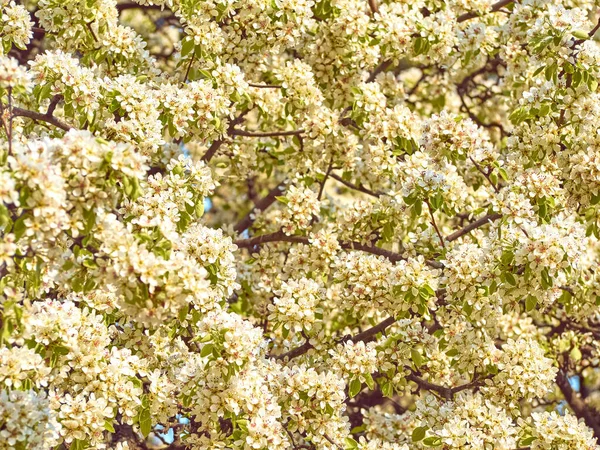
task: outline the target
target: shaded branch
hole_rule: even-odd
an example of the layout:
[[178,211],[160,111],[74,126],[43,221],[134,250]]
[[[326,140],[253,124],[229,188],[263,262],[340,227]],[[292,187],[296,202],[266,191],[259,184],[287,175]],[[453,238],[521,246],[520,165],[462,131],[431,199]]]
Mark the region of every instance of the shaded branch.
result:
[[220,138],[219,138],[215,140],[214,140],[209,147],[206,152],[202,157],[201,160],[207,162],[209,162],[214,156],[218,150],[224,142],[224,139]]
[[275,356],[275,359],[280,360],[290,360],[296,357],[306,353],[311,349],[314,348],[312,344],[310,344],[309,340],[306,340],[304,344],[289,351],[283,354]]
[[[209,147],[206,152],[202,157],[201,160],[205,162],[209,162],[214,156],[218,150],[222,145],[225,141],[224,136],[213,141]],[[240,115],[231,122],[228,128],[227,134],[231,134],[235,126],[240,123],[244,120],[244,116],[249,112],[249,110],[245,110],[240,113]]]
[[386,70],[391,65],[392,61],[390,60],[386,60],[379,64],[373,71],[369,76],[366,83],[373,82],[378,75],[382,72]]
[[556,382],[567,402],[575,414],[579,419],[583,419],[587,426],[593,430],[594,436],[598,439],[600,439],[600,417],[590,410],[588,406],[573,389],[564,370],[561,368],[557,374]]
[[263,211],[276,201],[276,197],[282,194],[285,183],[285,180],[275,187],[263,198],[258,201],[252,209],[248,212],[245,217],[234,226],[234,230],[239,233],[244,231],[251,226],[254,221],[252,217],[254,213]]

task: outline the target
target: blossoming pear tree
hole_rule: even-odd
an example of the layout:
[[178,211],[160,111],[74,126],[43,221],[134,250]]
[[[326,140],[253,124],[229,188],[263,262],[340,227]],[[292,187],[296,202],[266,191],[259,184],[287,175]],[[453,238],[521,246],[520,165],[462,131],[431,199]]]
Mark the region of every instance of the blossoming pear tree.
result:
[[0,0],[0,450],[168,449],[315,450],[592,450],[600,447],[600,45],[594,38],[600,26],[600,2],[593,0],[37,0]]

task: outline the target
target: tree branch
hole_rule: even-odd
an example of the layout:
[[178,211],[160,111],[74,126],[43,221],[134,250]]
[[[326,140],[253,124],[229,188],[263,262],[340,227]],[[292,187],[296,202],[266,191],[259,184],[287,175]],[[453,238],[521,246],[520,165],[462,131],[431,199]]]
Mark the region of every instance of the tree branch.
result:
[[300,129],[301,130],[284,131],[270,132],[266,132],[248,131],[236,129],[233,129],[228,133],[233,136],[259,137],[266,137],[287,136],[291,136],[298,135],[304,133],[304,130]]
[[341,177],[331,172],[330,176],[347,187],[354,190],[361,192],[374,197],[379,197],[384,194],[380,192],[376,192],[368,189],[361,185],[356,185],[345,180]]
[[157,10],[161,11],[165,10],[165,7],[160,5],[141,5],[136,3],[130,2],[127,3],[117,4],[117,10],[119,13],[126,10],[134,9]]
[[310,344],[309,340],[306,340],[304,344],[289,351],[281,355],[274,356],[275,359],[280,360],[290,360],[296,357],[306,353],[311,349],[314,348],[312,344]]
[[[269,234],[262,235],[247,239],[241,239],[234,242],[239,248],[249,248],[271,242],[288,242],[295,243],[310,244],[308,237],[302,236],[289,236],[281,231]],[[352,241],[339,241],[340,246],[346,250],[358,250],[377,255],[382,256],[393,262],[396,262],[407,259],[402,255],[379,247],[367,245]],[[426,260],[428,265],[435,268],[443,268],[443,265],[437,261],[431,260]]]
[[263,211],[275,202],[277,196],[282,194],[284,189],[285,181],[283,181],[275,187],[263,198],[259,200],[251,210],[247,213],[245,217],[241,220],[234,226],[234,230],[239,233],[241,233],[250,227],[255,220],[250,216],[257,212]]
[[594,436],[598,439],[600,439],[600,417],[593,413],[586,404],[573,389],[564,370],[561,368],[557,374],[556,382],[567,402],[575,414],[579,419],[583,419],[587,426],[593,430]]
[[279,89],[283,87],[280,85],[259,84],[252,83],[249,83],[247,84],[251,87],[269,89]]
[[502,215],[497,213],[493,213],[485,216],[469,224],[463,228],[447,236],[444,240],[451,242],[458,239],[463,236],[480,227],[496,220],[501,219]]
[[[378,324],[354,336],[342,338],[336,341],[336,344],[343,343],[347,341],[351,341],[354,343],[361,342],[370,342],[379,333],[384,331],[397,320],[393,317],[389,317]],[[307,352],[311,349],[314,348],[307,338],[304,344],[291,350],[288,352],[274,357],[278,360],[290,360]]]
[[[207,150],[206,153],[202,156],[201,160],[208,163],[214,156],[218,150],[225,141],[225,138],[218,138],[213,141]],[[233,130],[234,126],[240,123],[244,120],[244,116],[249,112],[249,110],[245,110],[240,113],[240,115],[231,122],[228,128],[227,134],[231,134]]]
[[48,123],[57,127],[65,131],[68,131],[73,128],[73,127],[58,119],[52,115],[44,114],[37,112],[16,107],[14,107],[12,111],[13,111],[13,116],[17,116],[24,117],[34,120],[41,121]]
[[[496,12],[502,8],[514,2],[516,0],[501,0],[491,6],[491,12]],[[479,16],[478,12],[473,11],[471,12],[465,13],[461,15],[457,18],[457,22],[463,22]]]
[[378,5],[376,0],[368,0],[369,8],[370,6],[371,11],[373,14],[378,13]]
[[445,245],[444,238],[441,233],[438,227],[434,217],[434,212],[432,207],[429,201],[425,200],[426,205],[427,204],[428,208],[431,218],[431,222],[437,234],[441,244],[444,249]]
[[435,384],[418,377],[410,368],[411,373],[406,376],[407,379],[417,384],[420,388],[438,393],[447,400],[452,400],[455,394],[459,392],[481,386],[484,380],[491,378],[491,376],[481,379],[476,379],[468,383],[451,388]]
[[373,71],[369,76],[366,83],[373,82],[375,79],[379,74],[380,73],[384,71],[391,65],[392,61],[390,60],[386,60],[379,64]]
[[395,323],[397,319],[395,317],[391,316],[386,319],[378,324],[348,339],[354,343],[356,343],[361,341],[366,343],[372,341],[377,334],[386,330],[390,326]]

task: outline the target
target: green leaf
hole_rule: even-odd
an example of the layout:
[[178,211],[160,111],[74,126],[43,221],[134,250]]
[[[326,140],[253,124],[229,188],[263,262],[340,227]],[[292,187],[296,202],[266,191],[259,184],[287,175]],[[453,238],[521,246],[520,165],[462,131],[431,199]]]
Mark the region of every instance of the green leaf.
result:
[[423,441],[423,445],[428,446],[438,446],[442,444],[442,440],[440,437],[432,436],[427,438]]
[[27,219],[27,215],[22,215],[22,216],[18,218],[14,224],[13,231],[14,234],[17,241],[23,236],[26,230],[25,220]]
[[517,283],[515,278],[513,274],[509,272],[506,272],[504,275],[506,281],[513,286],[516,286]]
[[435,291],[427,284],[423,286],[422,289],[430,295],[428,296],[433,296],[435,295]]
[[514,258],[514,253],[511,251],[504,251],[501,257],[501,261],[504,266],[509,266],[512,262]]
[[422,202],[420,199],[416,201],[413,206],[413,210],[415,215],[415,217],[419,217],[421,215],[422,211]]
[[572,30],[572,35],[578,39],[585,40],[589,39],[589,37],[590,37],[586,31],[580,30],[574,30],[573,32]]
[[537,438],[538,437],[533,436],[529,436],[529,437],[522,439],[519,444],[520,447],[524,447],[528,446],[534,442]]
[[571,85],[573,88],[577,88],[581,82],[582,80],[582,73],[579,71],[575,71],[572,76],[572,81]]
[[112,433],[115,433],[115,429],[112,422],[113,421],[105,420],[104,427],[106,430]]
[[390,398],[393,396],[394,392],[393,386],[391,382],[387,381],[385,382],[380,384],[380,388],[382,393],[385,397]]
[[141,398],[142,409],[149,409],[150,404],[149,402],[149,398],[147,394],[143,394]]
[[539,112],[539,116],[545,116],[549,114],[550,110],[550,104],[548,103],[543,103],[540,108]]
[[570,351],[569,355],[571,360],[575,362],[577,362],[582,359],[582,354],[581,350],[577,347],[575,347]]
[[185,57],[187,55],[194,49],[195,45],[194,39],[187,39],[187,38],[182,41],[181,57]]
[[458,349],[454,348],[445,353],[447,356],[452,357],[456,356],[459,353]]
[[212,344],[208,344],[204,345],[201,351],[201,356],[204,357],[208,356],[213,353],[214,344],[210,343]]
[[358,449],[358,442],[352,438],[348,437],[344,439],[346,440],[345,441],[344,450],[353,450]]
[[142,409],[139,416],[139,423],[141,432],[144,437],[147,437],[151,431],[152,428],[151,417],[149,409]]
[[412,350],[411,348],[411,358],[416,367],[418,368],[422,366],[424,361],[422,356],[420,352],[417,350],[413,348]]
[[179,321],[184,321],[186,318],[188,314],[189,310],[189,305],[186,305],[180,309],[178,315]]
[[372,390],[375,388],[375,382],[371,374],[369,373],[368,372],[365,376],[365,381],[369,389]]
[[367,425],[363,423],[362,425],[358,426],[355,427],[351,429],[350,433],[354,435],[365,431],[367,426]]
[[545,70],[546,66],[540,66],[539,68],[535,70],[532,76],[533,77],[537,76],[539,74],[543,71]]
[[69,450],[83,450],[88,447],[88,445],[87,441],[84,440],[74,439],[69,448]]
[[356,396],[361,390],[362,386],[362,384],[358,378],[355,378],[350,382],[349,387],[349,397],[352,398]]
[[534,296],[531,295],[527,297],[526,302],[526,310],[527,312],[531,311],[536,307],[537,303],[537,298]]
[[429,427],[425,426],[421,427],[418,427],[413,430],[412,435],[412,441],[414,442],[418,442],[422,440],[424,438]]

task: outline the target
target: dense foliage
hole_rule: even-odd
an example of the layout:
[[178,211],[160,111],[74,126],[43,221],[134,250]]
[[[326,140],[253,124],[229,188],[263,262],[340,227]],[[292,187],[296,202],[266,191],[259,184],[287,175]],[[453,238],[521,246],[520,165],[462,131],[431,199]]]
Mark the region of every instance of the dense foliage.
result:
[[0,449],[135,449],[161,444],[173,449],[477,450],[590,450],[600,448],[600,101],[599,2],[592,0],[187,0],[33,0],[0,2]]

